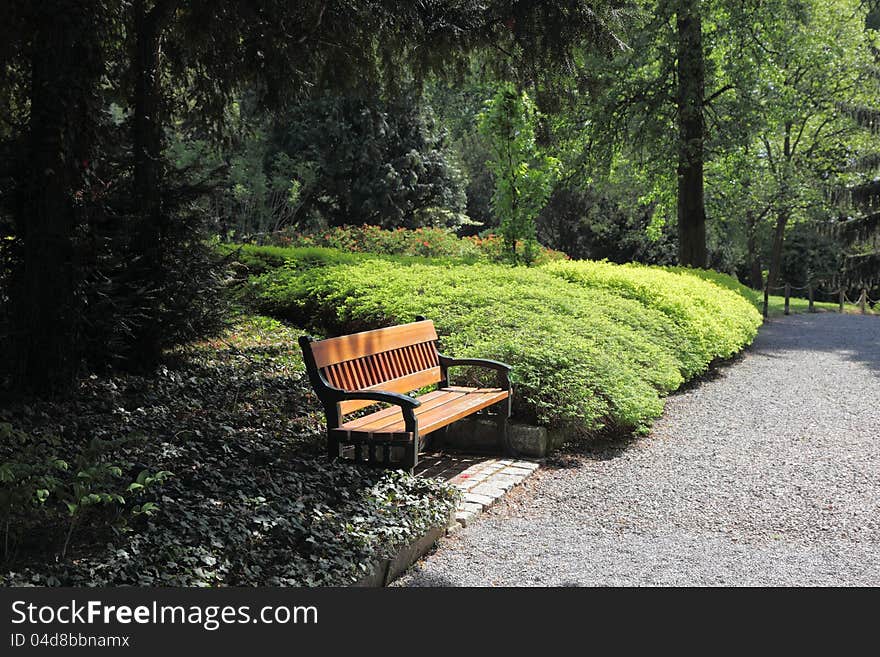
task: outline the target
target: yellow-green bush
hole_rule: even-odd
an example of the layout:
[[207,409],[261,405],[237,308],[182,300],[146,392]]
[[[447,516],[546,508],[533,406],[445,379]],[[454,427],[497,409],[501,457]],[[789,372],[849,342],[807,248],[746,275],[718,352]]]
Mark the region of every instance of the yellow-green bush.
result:
[[[592,289],[605,289],[659,311],[669,319],[667,337],[681,364],[681,373],[687,379],[705,369],[712,360],[730,357],[752,338],[760,319],[754,307],[744,310],[742,306],[745,297],[726,286],[709,283],[705,277],[705,273],[681,268],[661,268],[635,264],[617,265],[606,262],[579,261],[552,263],[544,269],[570,282]],[[713,272],[716,277],[730,278]]]
[[[449,257],[500,262],[509,262],[510,254],[505,250],[504,241],[500,235],[491,234],[480,236],[459,237],[450,229],[432,227],[384,229],[375,225],[341,226],[311,233],[305,233],[284,231],[273,234],[270,238],[273,244],[284,247],[303,248],[316,247],[336,249],[349,253],[370,253],[378,255],[436,257],[445,258]],[[537,244],[535,256],[535,264],[568,258],[564,253]],[[524,245],[518,242],[517,249],[521,251]]]
[[559,262],[533,268],[513,268],[503,265],[367,258],[355,263],[339,263],[330,258],[326,266],[302,265],[293,249],[289,263],[251,280],[250,297],[262,311],[293,320],[322,334],[338,334],[409,321],[421,313],[436,321],[444,351],[452,355],[496,358],[513,364],[516,389],[515,412],[522,417],[585,435],[604,429],[642,430],[662,412],[663,396],[708,367],[710,361],[731,356],[753,339],[761,319],[750,301],[728,288],[683,271],[590,262]]

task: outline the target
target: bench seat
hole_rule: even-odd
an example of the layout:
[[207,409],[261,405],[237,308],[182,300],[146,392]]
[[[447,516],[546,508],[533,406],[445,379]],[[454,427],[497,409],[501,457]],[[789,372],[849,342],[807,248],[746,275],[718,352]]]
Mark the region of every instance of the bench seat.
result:
[[[415,398],[422,404],[414,409],[420,435],[427,435],[473,413],[508,399],[509,391],[498,388],[478,388],[453,386],[439,389]],[[402,410],[398,407],[392,406],[344,423],[334,431],[350,439],[359,434],[366,438],[368,434],[404,433],[406,429]]]

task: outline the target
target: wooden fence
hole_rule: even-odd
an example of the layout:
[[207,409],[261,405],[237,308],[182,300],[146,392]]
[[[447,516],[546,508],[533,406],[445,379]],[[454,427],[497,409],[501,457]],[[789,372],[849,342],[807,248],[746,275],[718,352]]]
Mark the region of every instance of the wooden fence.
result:
[[[792,291],[807,291],[808,307],[808,312],[816,312],[815,305],[815,293],[822,290],[821,286],[814,286],[810,284],[800,287],[793,286],[789,283],[779,286],[772,287],[765,283],[764,289],[763,316],[768,317],[770,291],[784,291],[784,315],[790,315],[790,301]],[[867,288],[862,288],[857,301],[853,302],[848,297],[844,288],[823,293],[833,298],[837,298],[840,313],[844,313],[846,303],[857,306],[862,314],[866,314],[869,305],[872,309],[880,300],[870,299]]]

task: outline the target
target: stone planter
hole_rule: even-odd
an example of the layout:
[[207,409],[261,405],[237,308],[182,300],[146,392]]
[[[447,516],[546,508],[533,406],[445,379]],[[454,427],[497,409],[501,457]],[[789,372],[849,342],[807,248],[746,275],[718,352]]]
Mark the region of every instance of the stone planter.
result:
[[[449,426],[445,433],[441,432],[437,436],[435,445],[439,448],[465,451],[471,453],[501,453],[503,448],[495,421],[491,418],[479,417],[471,417],[460,420]],[[534,426],[510,420],[508,430],[511,446],[518,456],[530,458],[543,458],[562,446],[566,441],[566,435],[557,431],[550,431],[545,427]]]
[[454,512],[446,524],[436,526],[408,545],[403,547],[391,558],[381,560],[375,563],[371,571],[351,585],[357,587],[384,587],[402,575],[412,565],[430,551],[437,541],[446,535],[448,526],[454,522]]

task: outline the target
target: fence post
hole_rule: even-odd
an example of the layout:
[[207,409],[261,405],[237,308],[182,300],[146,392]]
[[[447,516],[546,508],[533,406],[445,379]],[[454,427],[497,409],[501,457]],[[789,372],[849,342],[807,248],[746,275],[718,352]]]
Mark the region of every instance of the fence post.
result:
[[790,283],[785,283],[784,293],[785,297],[784,302],[784,315],[788,316],[790,313],[790,298],[791,288]]
[[808,285],[809,313],[815,313],[814,302],[814,292],[813,287],[811,282]]
[[839,292],[839,311],[842,315],[844,312],[845,296],[845,292],[843,288],[841,288]]
[[866,304],[867,290],[863,288],[860,295],[859,304],[861,314],[866,314]]
[[768,318],[769,298],[769,280],[765,282],[764,288],[763,309],[763,316],[765,319]]

